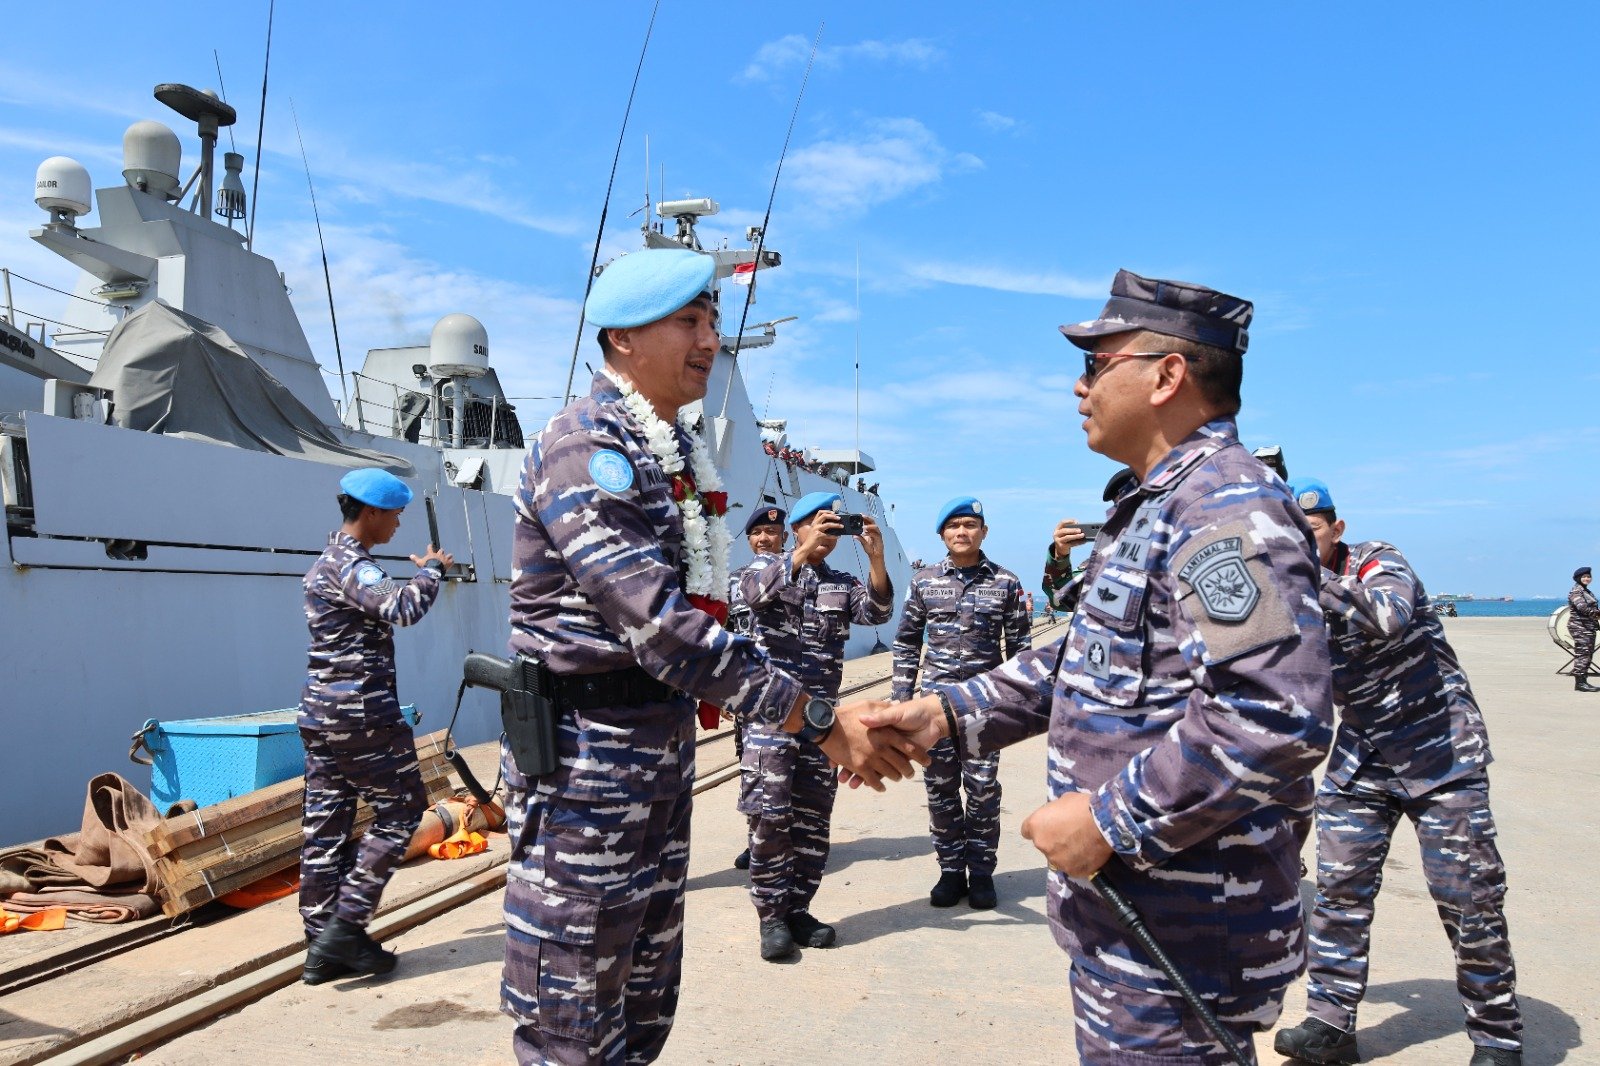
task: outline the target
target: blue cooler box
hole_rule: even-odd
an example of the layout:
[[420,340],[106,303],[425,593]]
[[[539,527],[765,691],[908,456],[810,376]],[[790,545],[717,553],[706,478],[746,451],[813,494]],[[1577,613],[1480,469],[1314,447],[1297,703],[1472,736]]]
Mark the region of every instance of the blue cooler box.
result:
[[[162,811],[182,799],[191,799],[201,808],[304,774],[304,753],[296,722],[298,707],[247,714],[165,722],[147,721],[142,736],[152,762],[150,799]],[[413,704],[400,708],[407,721],[415,728],[421,717]]]

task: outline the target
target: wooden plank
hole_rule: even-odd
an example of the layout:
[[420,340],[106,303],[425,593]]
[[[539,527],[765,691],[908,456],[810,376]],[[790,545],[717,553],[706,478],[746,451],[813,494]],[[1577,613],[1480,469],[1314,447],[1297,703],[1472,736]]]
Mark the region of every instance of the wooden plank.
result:
[[[301,806],[304,776],[289,779],[200,809],[195,812],[167,819],[146,833],[146,844],[152,855],[159,856],[207,835],[227,830],[258,818]],[[419,759],[443,754],[445,731],[441,730],[415,738]]]

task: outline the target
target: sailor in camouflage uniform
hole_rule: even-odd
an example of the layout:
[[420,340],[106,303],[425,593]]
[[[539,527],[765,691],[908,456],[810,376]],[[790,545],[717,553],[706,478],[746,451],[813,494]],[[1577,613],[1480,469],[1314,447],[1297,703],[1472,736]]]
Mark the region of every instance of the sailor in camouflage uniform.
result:
[[[980,549],[988,529],[980,501],[968,495],[945,503],[935,527],[949,550],[945,560],[914,573],[893,649],[892,700],[909,700],[918,689],[919,671],[923,690],[968,679],[1031,647],[1031,620],[1023,587],[1015,574],[991,561]],[[946,738],[929,750],[932,761],[924,774],[930,817],[930,829],[941,874],[929,897],[934,907],[952,907],[966,896],[973,909],[989,909],[998,905],[993,878],[997,858],[1001,789],[998,779],[999,752],[958,760],[953,743]]]
[[[782,552],[787,539],[786,512],[774,506],[766,506],[756,511],[747,522],[745,532],[753,557],[752,562],[730,574],[728,628],[734,632],[754,637],[759,641],[759,633],[755,630],[753,614],[742,593],[742,579],[747,570],[760,565],[759,557],[763,555],[775,555]],[[735,718],[734,733],[736,756],[742,763],[744,747],[744,721]],[[750,851],[747,846],[734,860],[735,869],[748,870],[750,865]],[[741,767],[741,775],[753,773]]]
[[[397,691],[392,628],[420,622],[439,593],[441,577],[454,560],[431,545],[423,556],[411,556],[419,571],[409,581],[393,582],[370,554],[372,547],[390,542],[413,492],[403,481],[382,469],[353,470],[341,479],[339,504],[345,521],[304,579],[306,614],[311,635],[308,672],[297,719],[306,759],[300,909],[310,946],[302,980],[311,985],[350,973],[387,973],[395,967],[395,954],[383,950],[364,932],[393,870],[403,858],[427,804],[411,729],[402,716]],[[358,797],[372,808],[374,820],[359,840],[352,835]]]
[[[869,560],[869,584],[824,562],[838,542],[840,496],[816,491],[797,501],[788,519],[798,538],[794,549],[781,555],[760,555],[742,573],[742,596],[752,610],[759,641],[778,666],[798,678],[814,698],[835,700],[842,681],[843,651],[852,624],[879,625],[893,617],[892,586],[884,562],[882,536],[872,518],[863,515],[864,532],[858,538]],[[793,955],[796,946],[830,947],[837,932],[811,915],[808,909],[819,887],[829,853],[831,817],[838,782],[826,754],[815,745],[760,721],[751,721],[743,754],[740,811],[748,816],[750,835],[750,891],[760,922],[760,953],[769,962]]]
[[983,755],[1047,730],[1049,802],[1024,821],[1023,833],[1049,859],[1049,923],[1070,957],[1079,1056],[1087,1064],[1212,1064],[1230,1061],[1086,879],[1094,874],[1116,882],[1235,1039],[1248,1050],[1254,1033],[1276,1022],[1286,986],[1303,967],[1305,949],[1299,895],[1299,853],[1309,826],[1313,773],[1332,735],[1329,659],[1311,531],[1283,485],[1239,444],[1234,420],[1251,304],[1194,284],[1148,280],[1122,271],[1100,319],[1061,330],[1087,353],[1076,391],[1090,449],[1133,467],[1136,480],[1117,497],[1096,540],[1066,636],[952,688],[865,716],[921,742],[954,733],[963,755]]
[[869,736],[852,708],[835,709],[807,698],[800,682],[774,666],[751,639],[731,633],[689,597],[689,578],[706,579],[706,555],[725,554],[726,542],[710,488],[684,482],[702,445],[677,419],[680,408],[703,398],[720,342],[710,285],[714,260],[686,249],[638,251],[615,260],[596,281],[585,309],[606,358],[589,394],[559,411],[531,446],[516,495],[510,651],[538,659],[548,668],[556,711],[557,770],[534,780],[519,772],[509,744],[502,751],[512,854],[505,900],[507,939],[501,1007],[517,1021],[513,1047],[519,1063],[647,1063],[659,1055],[670,1031],[678,996],[693,773],[695,700],[706,700],[769,728],[799,731],[842,764],[867,768],[869,785],[908,774],[911,766],[887,738]]
[[1456,958],[1457,984],[1474,1050],[1471,1066],[1507,1066],[1521,1062],[1522,1026],[1504,908],[1506,873],[1497,849],[1486,768],[1492,759],[1482,714],[1423,585],[1400,551],[1382,541],[1342,544],[1344,528],[1325,483],[1298,477],[1290,487],[1313,527],[1323,567],[1320,600],[1328,619],[1339,729],[1330,763],[1316,800],[1317,896],[1309,921],[1308,1020],[1276,1035],[1275,1050],[1311,1063],[1359,1062],[1354,1034],[1358,1006],[1366,990],[1371,923],[1391,838],[1402,814],[1414,822],[1421,847],[1423,871]]
[[1569,593],[1568,602],[1570,609],[1567,627],[1574,643],[1573,673],[1576,691],[1595,692],[1600,689],[1589,684],[1587,679],[1592,672],[1592,660],[1595,647],[1597,625],[1600,621],[1600,603],[1589,588],[1592,577],[1592,568],[1585,566],[1578,569],[1573,573],[1574,587]]

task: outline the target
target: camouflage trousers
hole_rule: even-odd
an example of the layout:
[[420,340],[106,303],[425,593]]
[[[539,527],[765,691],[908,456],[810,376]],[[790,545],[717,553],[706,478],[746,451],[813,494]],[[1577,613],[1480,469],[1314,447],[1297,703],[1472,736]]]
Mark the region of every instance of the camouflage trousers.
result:
[[807,910],[820,885],[830,849],[831,816],[838,784],[829,760],[818,747],[776,727],[752,724],[747,730],[741,771],[742,782],[739,810],[749,817],[750,893],[761,921],[770,921]]
[[[306,764],[301,862],[300,911],[308,938],[314,938],[335,915],[365,928],[394,869],[402,860],[425,809],[426,795],[419,769],[412,730],[404,724],[392,727],[345,731],[300,729]],[[373,822],[358,840],[351,836],[359,797],[375,812]]]
[[513,851],[504,904],[507,941],[501,993],[502,1009],[517,1022],[513,1044],[517,1063],[605,1064],[646,1063],[659,1057],[673,1025],[682,967],[684,892],[689,852],[691,791],[649,802],[586,802],[565,797],[548,785],[537,785],[530,791],[510,791],[507,806]]
[[1569,621],[1568,630],[1574,642],[1573,675],[1581,679],[1593,674],[1592,663],[1596,639],[1596,626],[1584,624],[1575,624]]
[[1515,973],[1503,903],[1507,889],[1506,873],[1495,843],[1496,829],[1489,803],[1487,774],[1480,772],[1416,798],[1408,797],[1391,771],[1367,769],[1351,785],[1322,784],[1316,805],[1318,871],[1316,900],[1309,918],[1308,1014],[1346,1031],[1354,1031],[1357,1008],[1366,991],[1371,923],[1392,836],[1402,813],[1414,822],[1420,845],[1424,874],[1455,956],[1457,990],[1466,1013],[1466,1030],[1475,1044],[1515,1050],[1521,1047],[1522,1020],[1515,996]]
[[[931,764],[922,773],[928,800],[930,831],[941,871],[992,875],[996,866],[1000,829],[1001,788],[998,778],[999,754],[959,760],[952,741],[944,739],[930,749]],[[967,796],[964,808],[961,797],[963,788]]]
[[[1083,1066],[1231,1066],[1233,1061],[1182,999],[1112,982],[1073,963],[1070,980],[1076,1018],[1075,1030],[1078,1055]],[[1274,1026],[1282,1010],[1283,989],[1276,992],[1229,997],[1204,997],[1207,1004],[1246,1055],[1251,1066],[1256,1062],[1253,1051],[1254,1034]]]

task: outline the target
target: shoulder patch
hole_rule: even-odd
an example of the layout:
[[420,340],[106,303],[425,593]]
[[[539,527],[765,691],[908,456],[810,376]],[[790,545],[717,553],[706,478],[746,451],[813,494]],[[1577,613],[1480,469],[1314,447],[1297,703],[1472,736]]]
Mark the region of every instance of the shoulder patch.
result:
[[1179,572],[1179,577],[1194,589],[1207,614],[1218,621],[1237,622],[1247,619],[1260,600],[1260,588],[1252,576],[1243,556],[1241,537],[1222,537],[1203,546],[1188,560]]
[[371,587],[379,585],[388,579],[386,573],[377,565],[369,562],[361,564],[356,569],[355,576],[357,583],[364,587]]
[[589,460],[588,469],[591,477],[599,488],[614,495],[622,493],[633,485],[635,478],[634,467],[623,454],[615,450],[603,449],[595,452]]

